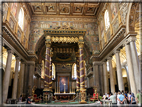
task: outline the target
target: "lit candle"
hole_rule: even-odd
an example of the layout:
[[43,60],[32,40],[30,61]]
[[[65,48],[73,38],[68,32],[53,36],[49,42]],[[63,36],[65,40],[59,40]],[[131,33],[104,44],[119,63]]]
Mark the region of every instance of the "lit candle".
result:
[[56,81],[55,83],[55,94],[56,92]]

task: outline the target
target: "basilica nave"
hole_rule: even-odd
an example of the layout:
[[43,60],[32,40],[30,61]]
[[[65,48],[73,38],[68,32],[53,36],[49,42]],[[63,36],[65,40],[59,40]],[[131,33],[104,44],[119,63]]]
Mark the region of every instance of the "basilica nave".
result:
[[4,104],[15,101],[22,95],[22,99],[26,99],[30,94],[35,102],[40,103],[40,99],[42,96],[42,101],[47,104],[57,100],[62,102],[66,101],[68,102],[77,98],[80,104],[88,103],[88,96],[97,92],[98,96],[102,96],[106,93],[115,93],[119,91],[131,91],[136,96],[137,92],[142,89],[141,82],[141,41],[142,5],[139,3],[131,3],[119,2],[115,3],[99,2],[69,2],[71,3],[61,2],[54,3],[50,2],[31,2],[25,3],[27,2],[2,2],[2,19],[1,54],[1,71],[2,71],[0,87],[0,104]]

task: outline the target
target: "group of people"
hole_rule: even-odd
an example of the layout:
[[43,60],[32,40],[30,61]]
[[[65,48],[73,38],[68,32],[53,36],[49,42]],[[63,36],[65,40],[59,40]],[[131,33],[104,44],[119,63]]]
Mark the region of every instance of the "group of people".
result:
[[[26,104],[31,104],[31,96],[29,95],[26,101]],[[19,100],[19,102],[22,102],[22,95],[20,95]]]
[[117,105],[122,104],[141,104],[142,102],[142,95],[139,89],[138,92],[135,97],[134,93],[129,92],[128,94],[127,91],[123,92],[125,91],[120,91],[119,89],[118,93],[113,93],[115,94],[111,93],[108,93],[107,95],[107,93],[103,95],[103,99],[106,100],[107,99],[112,101],[112,104],[119,104]]

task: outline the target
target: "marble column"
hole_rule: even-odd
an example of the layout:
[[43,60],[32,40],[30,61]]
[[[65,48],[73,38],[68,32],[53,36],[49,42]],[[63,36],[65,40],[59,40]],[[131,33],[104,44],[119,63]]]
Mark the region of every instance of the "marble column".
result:
[[[101,63],[99,66],[100,79],[99,82],[100,80],[100,92],[101,90],[100,94],[103,95],[104,93],[104,80],[103,69],[103,65]],[[106,88],[106,87],[105,86],[105,88]]]
[[83,60],[83,44],[79,44],[79,61],[80,75],[80,89],[84,89],[85,88],[85,84],[84,77],[85,76],[84,73]]
[[12,51],[10,50],[8,50],[8,55],[6,65],[4,76],[3,81],[3,103],[5,103],[8,95],[9,82],[10,76],[11,67],[12,55]]
[[131,92],[133,92],[136,96],[137,90],[134,76],[133,66],[131,54],[130,47],[131,46],[127,43],[125,44],[126,56],[128,68],[128,70],[129,74],[128,72],[130,80]]
[[136,44],[135,43],[136,37],[132,37],[128,38],[130,39],[130,47],[132,58],[132,60],[134,72],[135,81],[137,89],[138,91],[140,88],[139,82],[140,84],[139,79],[140,79],[138,75],[140,75],[139,70],[139,61],[137,52],[136,48]]
[[18,72],[20,59],[19,57],[16,57],[16,62],[15,71],[13,84],[12,97],[12,99],[16,99],[17,95],[17,91],[18,79]]
[[24,84],[23,91],[23,95],[26,97],[28,93],[28,87],[29,83],[28,85],[29,81],[29,71],[28,73],[30,66],[30,65],[26,63],[25,65],[24,76]]
[[29,66],[30,64],[29,69],[29,75],[28,88],[29,90],[28,91],[29,95],[32,95],[33,82],[33,77],[35,68],[34,70],[34,63],[30,63]]
[[24,73],[25,67],[25,63],[21,61],[20,71],[19,75],[18,88],[18,97],[21,97],[19,96],[23,94],[24,78]]
[[117,72],[118,83],[119,89],[121,92],[123,90],[124,92],[124,86],[122,74],[122,70],[120,69],[122,69],[120,60],[120,56],[119,55],[120,51],[116,51],[115,54],[116,58],[116,62]]
[[80,53],[76,52],[76,60],[77,72],[77,81],[76,82],[77,92],[79,92],[80,88],[80,78],[79,65],[79,54]]
[[[50,64],[49,64],[49,89],[50,89],[50,91],[52,91],[52,62],[51,62],[53,60],[51,59],[51,54],[50,54]],[[50,52],[51,53],[51,52]]]
[[49,70],[50,64],[50,48],[51,44],[50,43],[46,43],[46,49],[45,62],[45,77],[44,86],[44,90],[42,91],[50,91],[49,86],[49,76],[50,68]]
[[[80,103],[86,103],[85,99],[86,101],[86,92],[85,85],[85,81],[84,76],[85,78],[84,71],[84,66],[83,62],[84,64],[83,59],[83,48],[84,42],[80,42],[78,43],[79,47],[79,63],[80,77],[80,87],[81,99]],[[82,37],[81,36],[81,38],[82,38]]]
[[94,63],[93,65],[93,69],[94,83],[94,92],[96,89],[97,93],[101,94],[100,93],[100,89],[99,76],[99,70],[98,72],[99,68],[99,65]]
[[131,89],[130,86],[131,88],[130,84],[129,73],[127,67],[126,68],[127,65],[122,66],[125,68],[127,75],[128,87],[129,91],[131,91]]
[[109,88],[108,79],[108,74],[106,64],[106,62],[103,62],[103,67],[104,79],[104,92],[107,93],[109,92]]
[[114,80],[113,72],[112,63],[112,59],[113,58],[109,57],[108,62],[109,62],[109,66],[110,78],[111,90],[111,91],[114,95],[115,91],[115,87]]

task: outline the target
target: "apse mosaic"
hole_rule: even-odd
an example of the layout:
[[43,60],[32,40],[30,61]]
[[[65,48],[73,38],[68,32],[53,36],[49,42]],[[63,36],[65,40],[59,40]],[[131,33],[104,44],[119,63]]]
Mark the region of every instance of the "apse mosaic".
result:
[[85,37],[90,46],[89,46],[93,52],[98,52],[99,48],[99,42],[98,31],[97,24],[96,22],[90,23],[92,22],[86,22],[82,23],[84,22],[68,21],[32,21],[31,24],[31,30],[29,40],[30,41],[29,45],[29,49],[30,51],[34,51],[35,47],[36,44],[39,39],[44,33],[43,34],[43,29],[51,29],[55,28],[59,26],[64,26],[64,25],[72,27],[75,29],[86,29],[86,32]]

